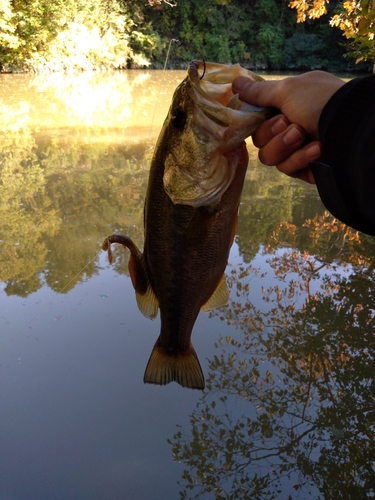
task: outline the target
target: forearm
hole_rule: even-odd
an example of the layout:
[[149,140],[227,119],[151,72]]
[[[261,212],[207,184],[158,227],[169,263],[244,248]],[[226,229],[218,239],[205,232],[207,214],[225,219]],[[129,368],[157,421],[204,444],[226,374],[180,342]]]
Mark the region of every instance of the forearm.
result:
[[353,80],[342,87],[334,94],[323,109],[319,123],[319,135],[322,146],[322,156],[320,161],[312,164],[312,169],[320,195],[327,209],[335,216],[352,227],[375,236],[375,75],[372,76]]

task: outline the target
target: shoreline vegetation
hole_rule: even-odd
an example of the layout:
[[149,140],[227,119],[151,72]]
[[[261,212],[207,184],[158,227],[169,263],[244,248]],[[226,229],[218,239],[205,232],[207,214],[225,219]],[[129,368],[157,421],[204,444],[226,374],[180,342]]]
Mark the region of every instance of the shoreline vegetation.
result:
[[169,51],[167,69],[185,69],[187,61],[202,58],[224,63],[239,63],[246,68],[258,71],[301,71],[320,69],[337,72],[372,72],[372,65],[368,62],[356,63],[356,58],[348,53],[344,38],[340,29],[329,26],[329,20],[338,4],[332,1],[328,6],[329,12],[318,19],[297,23],[297,14],[286,1],[272,0],[190,0],[179,0],[175,2],[163,0],[78,0],[0,0],[0,71],[4,73],[25,72],[44,73],[55,72],[98,71],[118,69],[163,69]]

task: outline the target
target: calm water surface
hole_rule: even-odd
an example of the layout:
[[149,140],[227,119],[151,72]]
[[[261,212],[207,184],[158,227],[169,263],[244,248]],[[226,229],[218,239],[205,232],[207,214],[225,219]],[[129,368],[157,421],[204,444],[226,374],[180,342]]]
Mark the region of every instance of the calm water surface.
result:
[[319,499],[373,498],[375,494],[375,414],[374,357],[375,276],[373,239],[347,228],[325,212],[314,187],[290,179],[258,164],[256,151],[249,141],[250,160],[237,233],[227,270],[231,299],[227,307],[198,317],[192,339],[208,384],[204,392],[187,390],[173,383],[165,387],[143,385],[143,373],[159,330],[159,319],[151,323],[138,311],[127,268],[128,256],[122,248],[115,248],[115,263],[110,267],[106,254],[99,249],[104,238],[116,230],[129,234],[140,247],[143,239],[142,210],[152,150],[174,89],[185,73],[133,71],[102,75],[48,76],[0,75],[0,332],[0,500],[91,500],[207,498],[260,499]]

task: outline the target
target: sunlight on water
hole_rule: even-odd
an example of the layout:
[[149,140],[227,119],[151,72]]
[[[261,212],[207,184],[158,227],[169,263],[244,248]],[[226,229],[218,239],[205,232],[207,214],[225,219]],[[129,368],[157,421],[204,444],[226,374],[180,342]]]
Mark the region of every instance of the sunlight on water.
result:
[[[0,75],[0,123],[2,128],[7,127],[14,129],[28,127],[41,129],[79,127],[130,130],[132,134],[136,134],[138,130],[142,133],[154,127],[159,130],[165,118],[165,108],[169,105],[171,94],[186,72],[179,71],[171,72],[167,78],[162,71],[152,71],[134,70],[109,73],[84,72],[77,74],[25,75]],[[128,136],[129,141],[133,138]]]
[[293,499],[373,498],[375,481],[374,410],[374,239],[351,230],[325,212],[315,189],[258,164],[256,149],[248,142],[250,162],[241,202],[238,228],[226,275],[231,294],[229,305],[197,318],[192,339],[208,383],[205,392],[184,390],[175,383],[165,387],[143,385],[143,372],[160,328],[159,317],[151,323],[138,311],[127,267],[128,254],[122,247],[114,248],[115,263],[109,267],[107,255],[100,250],[103,239],[116,230],[128,235],[141,247],[143,242],[143,207],[154,143],[168,109],[173,90],[186,74],[180,71],[126,71],[117,73],[38,76],[0,74],[0,303],[1,351],[0,499],[25,500],[175,499],[186,498]]

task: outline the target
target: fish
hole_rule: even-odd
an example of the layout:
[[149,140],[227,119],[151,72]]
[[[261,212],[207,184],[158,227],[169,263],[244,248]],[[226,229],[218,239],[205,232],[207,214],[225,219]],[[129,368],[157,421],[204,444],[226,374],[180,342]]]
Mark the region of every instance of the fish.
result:
[[139,309],[148,318],[155,319],[160,309],[161,328],[144,373],[144,383],[164,385],[174,381],[184,387],[202,390],[205,386],[204,374],[191,341],[193,327],[200,311],[207,311],[225,305],[229,298],[225,275],[230,250],[236,233],[239,205],[248,162],[248,155],[245,141],[271,113],[270,109],[251,106],[232,93],[232,82],[238,76],[246,76],[258,80],[262,78],[240,66],[196,61],[189,64],[186,78],[176,87],[169,111],[157,141],[151,163],[144,209],[144,246],[142,252],[127,235],[115,234],[107,237],[102,246],[112,260],[111,243],[118,243],[131,250],[128,266]]

